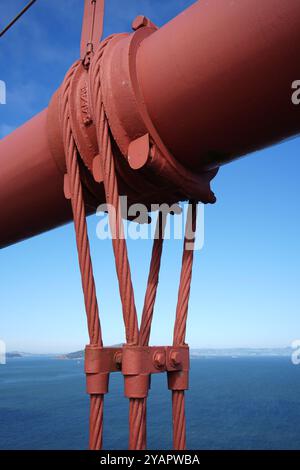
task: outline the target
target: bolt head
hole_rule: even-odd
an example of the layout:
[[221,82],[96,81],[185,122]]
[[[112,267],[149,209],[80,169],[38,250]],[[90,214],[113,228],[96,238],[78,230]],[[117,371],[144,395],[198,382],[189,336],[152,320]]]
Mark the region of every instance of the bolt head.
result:
[[157,29],[157,27],[150,19],[143,15],[138,15],[132,22],[132,29],[135,31],[143,27],[148,27],[152,28]]
[[146,16],[142,15],[138,15],[132,22],[132,28],[135,32],[138,29],[147,25],[147,20]]
[[179,352],[177,351],[172,351],[170,355],[170,359],[172,366],[174,366],[175,367],[180,365],[181,363],[181,356]]
[[160,369],[164,367],[166,362],[165,355],[163,352],[157,351],[154,355],[153,361],[156,368]]
[[121,368],[122,362],[122,354],[121,352],[117,352],[114,357],[115,362],[118,368]]
[[84,125],[87,127],[91,125],[93,121],[91,117],[90,116],[86,116],[83,121]]

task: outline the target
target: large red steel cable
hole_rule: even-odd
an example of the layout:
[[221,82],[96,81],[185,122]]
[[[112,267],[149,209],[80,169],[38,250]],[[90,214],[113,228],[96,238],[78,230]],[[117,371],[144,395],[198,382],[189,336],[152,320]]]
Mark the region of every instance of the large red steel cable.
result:
[[[207,2],[198,1],[171,21],[143,39],[143,31],[138,30],[113,44],[108,54],[104,80],[107,84],[106,100],[112,109],[107,111],[115,143],[124,157],[128,157],[127,146],[139,135],[133,118],[139,114],[140,106],[136,106],[135,96],[142,107],[143,121],[147,120],[146,130],[163,151],[161,142],[173,158],[189,171],[189,181],[200,183],[207,174],[202,172],[203,168],[216,166],[299,133],[299,110],[291,101],[291,84],[299,74],[300,26],[300,2],[276,0],[244,0],[239,2],[211,0]],[[1,232],[0,241],[1,248],[54,228],[71,220],[71,209],[63,198],[61,182],[65,166],[57,108],[59,89],[52,99],[49,108],[0,141],[1,166],[0,179]],[[152,191],[168,182],[167,174],[161,173],[149,160],[140,179],[138,171],[133,178],[124,170],[124,193],[130,198],[135,189],[135,202],[152,203],[157,194]],[[94,145],[95,128],[92,124],[77,135],[80,146]],[[128,78],[127,69],[121,67],[131,59],[138,87],[124,87],[122,82]],[[202,190],[203,202],[214,202],[205,179]],[[90,207],[95,208],[104,201],[102,186]],[[73,105],[79,116],[81,110],[79,93],[74,93]],[[86,178],[90,178],[88,160],[90,156],[80,150],[81,158],[86,164]],[[128,46],[139,42],[136,56],[128,55]],[[131,113],[121,114],[129,103]],[[190,184],[182,182],[183,189],[190,189]],[[83,138],[86,133],[92,134],[91,139]],[[167,187],[161,200],[169,195]],[[166,173],[174,172],[168,164]],[[174,178],[179,179],[176,165]],[[82,120],[78,118],[77,125],[82,127]],[[123,147],[123,135],[128,137]]]

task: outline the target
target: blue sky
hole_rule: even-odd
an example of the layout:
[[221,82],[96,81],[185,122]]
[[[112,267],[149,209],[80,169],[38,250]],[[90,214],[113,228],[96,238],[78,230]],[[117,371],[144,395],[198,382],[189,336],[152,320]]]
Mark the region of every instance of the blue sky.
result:
[[[299,275],[300,257],[299,183],[300,163],[299,158],[300,138],[258,152],[222,168],[212,184],[218,199],[217,205],[205,207],[205,244],[202,251],[196,252],[187,335],[187,339],[192,347],[280,347],[289,345],[295,339],[300,338],[300,312]],[[69,225],[0,251],[0,339],[6,341],[8,350],[14,349],[37,352],[64,352],[81,348],[88,340],[79,273],[77,262],[73,226]],[[38,0],[35,6],[0,40],[0,79],[7,83],[7,105],[0,107],[0,138],[46,107],[52,94],[61,82],[69,66],[78,56],[83,5],[82,0]],[[89,217],[89,228],[99,300],[104,340],[106,344],[118,343],[125,339],[110,241],[99,241],[96,236],[97,217]],[[173,240],[165,243],[162,272],[153,327],[152,343],[168,344],[171,340],[181,257],[182,242]],[[157,25],[162,25],[193,2],[186,0],[111,0],[106,2],[105,35],[114,32],[129,31],[131,20],[139,13],[147,14]],[[137,307],[141,311],[152,241],[129,241],[129,252],[136,291]],[[0,23],[3,27],[24,5],[24,1],[2,0],[0,6]]]

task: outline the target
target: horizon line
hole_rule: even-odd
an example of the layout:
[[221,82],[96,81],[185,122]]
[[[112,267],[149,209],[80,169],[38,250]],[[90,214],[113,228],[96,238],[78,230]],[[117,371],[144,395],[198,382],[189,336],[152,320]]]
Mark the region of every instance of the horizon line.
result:
[[[201,350],[199,351],[211,350],[215,351],[226,350],[272,350],[276,349],[278,350],[293,349],[291,345],[286,346],[239,346],[217,347],[189,347],[190,351],[194,351]],[[84,351],[84,349],[80,349],[74,350],[67,352],[33,352],[21,350],[13,349],[15,350],[10,350],[6,351],[6,354],[19,353],[19,354],[38,355],[48,356],[59,355],[63,355],[72,354],[78,352]],[[117,347],[120,345],[110,345],[106,347]]]

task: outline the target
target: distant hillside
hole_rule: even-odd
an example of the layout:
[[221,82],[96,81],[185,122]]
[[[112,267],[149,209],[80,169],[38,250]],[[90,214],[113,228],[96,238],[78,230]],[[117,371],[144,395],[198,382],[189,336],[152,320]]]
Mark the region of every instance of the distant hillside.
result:
[[6,353],[6,357],[9,358],[27,358],[44,357],[46,358],[55,357],[58,355],[54,354],[46,354],[32,353],[17,351],[11,351]]
[[[80,350],[78,351],[65,354],[63,354],[56,357],[59,359],[80,359],[84,359],[84,350]],[[122,344],[111,345],[110,347],[119,348],[117,347],[122,347]]]
[[70,359],[83,359],[84,357],[84,350],[80,350],[78,351],[69,353],[57,356],[58,359],[63,359],[61,360]]
[[84,350],[80,350],[80,351],[73,352],[65,354],[59,354],[61,355],[55,354],[40,354],[28,353],[16,351],[14,351],[6,353],[6,357],[9,358],[20,358],[29,357],[27,358],[33,357],[31,358],[38,357],[52,358],[65,359],[79,359],[84,358]]
[[17,352],[10,352],[6,354],[6,357],[9,358],[23,357],[21,353]]
[[6,355],[7,358],[11,358],[36,357],[44,356],[47,357],[51,355],[39,354],[31,353],[19,351],[9,351],[11,352],[7,352]]

